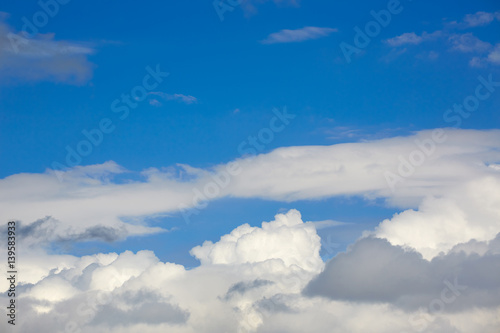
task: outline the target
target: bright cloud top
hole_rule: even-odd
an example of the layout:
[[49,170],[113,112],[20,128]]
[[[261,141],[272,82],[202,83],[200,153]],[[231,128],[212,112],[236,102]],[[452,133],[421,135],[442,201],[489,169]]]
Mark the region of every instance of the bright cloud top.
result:
[[[414,331],[467,332],[476,330],[493,333],[500,323],[498,316],[500,285],[496,278],[500,260],[500,236],[489,242],[473,241],[457,245],[448,253],[428,262],[411,249],[405,249],[378,238],[365,238],[358,241],[345,253],[341,253],[328,262],[325,269],[319,254],[319,238],[312,223],[303,222],[299,211],[292,210],[285,214],[277,214],[274,220],[252,228],[245,224],[238,227],[215,243],[206,242],[190,251],[202,261],[200,266],[189,270],[180,265],[161,261],[150,251],[98,254],[83,257],[48,255],[44,251],[24,252],[21,264],[23,284],[19,285],[23,317],[20,328],[27,332],[79,331],[84,332],[209,332],[220,331],[243,332],[302,332],[306,331],[321,332],[335,326],[345,332],[366,332],[366,321],[372,332],[389,332]],[[492,275],[482,276],[473,273],[479,269],[487,269]],[[6,281],[1,281],[0,290],[8,289]]]

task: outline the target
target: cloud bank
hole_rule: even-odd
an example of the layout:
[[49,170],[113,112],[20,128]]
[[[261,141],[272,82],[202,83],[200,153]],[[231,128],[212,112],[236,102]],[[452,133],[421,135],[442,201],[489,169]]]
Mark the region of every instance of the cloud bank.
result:
[[[320,241],[313,223],[304,222],[298,211],[292,210],[285,214],[278,214],[273,221],[265,222],[259,227],[241,225],[215,243],[207,242],[191,251],[201,262],[200,266],[189,270],[180,265],[159,261],[151,251],[98,254],[82,257],[51,255],[42,252],[26,253],[23,257],[29,259],[21,263],[23,284],[18,287],[22,317],[18,327],[24,332],[208,332],[220,331],[243,332],[324,332],[334,327],[343,332],[381,332],[496,332],[500,324],[498,316],[500,286],[497,277],[500,272],[500,235],[488,242],[471,241],[457,245],[447,253],[428,261],[413,249],[394,245],[384,239],[368,237],[360,239],[345,252],[339,254],[324,265],[319,256]],[[43,272],[29,271],[36,266]],[[7,300],[4,293],[0,301]]]

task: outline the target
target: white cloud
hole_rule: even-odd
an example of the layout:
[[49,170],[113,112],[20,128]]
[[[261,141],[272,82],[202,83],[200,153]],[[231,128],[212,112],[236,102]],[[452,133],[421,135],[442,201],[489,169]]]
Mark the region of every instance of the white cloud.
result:
[[38,34],[30,38],[26,38],[20,33],[16,33],[6,24],[0,20],[0,72],[4,79],[28,81],[49,81],[62,82],[72,84],[82,84],[89,80],[92,76],[94,65],[88,60],[88,56],[96,52],[91,46],[80,43],[56,40],[54,34]]
[[[197,103],[197,98],[193,96],[189,95],[179,94],[171,94],[160,92],[151,92],[148,94],[158,96],[168,101],[171,100],[175,100],[186,104],[190,104]],[[161,103],[156,99],[152,99],[149,103],[155,106],[161,106]]]
[[470,66],[473,67],[482,68],[487,66],[490,64],[496,65],[500,65],[500,43],[497,43],[491,51],[484,57],[473,57],[469,63]]
[[[247,224],[242,225],[223,237],[215,244],[206,241],[202,246],[194,247],[190,253],[204,264],[239,264],[261,262],[274,259],[282,260],[286,266],[294,265],[315,272],[319,272],[323,265],[319,255],[321,241],[312,223],[304,224],[298,211],[292,210],[285,215],[281,213],[275,217],[275,221],[269,222],[263,222],[261,228],[251,227]],[[292,238],[294,242],[289,242]]]
[[413,32],[407,33],[385,40],[386,43],[393,47],[396,47],[410,44],[417,45],[425,41],[429,41],[434,40],[442,36],[444,34],[440,31],[436,31],[432,33],[423,32],[420,36]]
[[[240,226],[214,244],[208,243],[194,249],[202,259],[200,267],[187,269],[180,265],[160,262],[151,251],[127,252],[120,254],[99,254],[80,258],[69,256],[46,255],[43,251],[24,253],[18,270],[26,273],[35,258],[47,271],[27,285],[18,284],[20,313],[24,314],[17,324],[22,332],[47,332],[66,331],[126,333],[167,331],[183,333],[234,332],[325,332],[334,327],[342,332],[393,332],[412,331],[424,328],[423,332],[495,332],[500,324],[498,301],[499,284],[496,278],[498,266],[499,247],[498,240],[487,243],[471,242],[457,246],[447,255],[428,262],[414,253],[380,240],[362,239],[345,254],[340,254],[329,262],[325,271],[321,273],[322,264],[317,251],[319,240],[312,223],[303,223],[299,212],[292,210],[285,214],[278,214],[274,221],[262,223],[261,227]],[[441,285],[449,276],[452,284],[455,271],[459,274],[457,284],[467,286],[455,300],[437,311],[428,304],[443,295]],[[316,276],[314,293],[322,297],[311,297],[301,292]],[[492,274],[480,275],[476,272],[484,267]],[[6,302],[6,295],[0,295],[0,302]],[[447,291],[445,297],[452,297],[454,292]],[[338,291],[345,295],[337,298]],[[20,274],[21,282],[26,274]],[[424,311],[416,309],[424,305]]]
[[337,31],[337,29],[322,27],[304,27],[304,28],[293,30],[285,29],[275,33],[270,34],[265,40],[261,41],[261,43],[266,44],[284,43],[301,42],[308,40],[316,39],[330,35],[332,33]]
[[478,53],[482,53],[487,51],[491,48],[491,44],[480,40],[471,33],[464,34],[457,34],[451,35],[448,39],[452,46],[452,49],[458,51],[467,53],[471,52]]
[[[394,48],[410,45],[418,45],[424,42],[435,40],[441,38],[446,38],[448,42],[451,46],[450,50],[466,53],[473,53],[480,54],[490,52],[491,57],[487,57],[474,56],[469,61],[469,65],[476,68],[485,67],[489,64],[499,63],[500,61],[496,61],[496,50],[491,51],[492,47],[490,43],[481,40],[475,36],[471,32],[463,33],[455,33],[454,30],[459,29],[467,29],[475,27],[488,25],[496,19],[500,21],[500,12],[490,13],[480,11],[474,14],[470,14],[466,15],[463,21],[458,24],[456,21],[445,23],[446,30],[438,30],[431,33],[423,32],[420,36],[414,32],[410,32],[385,40],[385,43]],[[423,52],[416,56],[421,59],[426,58],[434,61],[437,57],[437,52],[431,51],[428,58]],[[393,58],[397,54],[391,49],[391,53],[384,58],[385,60]]]
[[150,105],[158,107],[163,105],[162,104],[159,100],[152,98],[154,99],[150,99],[149,102]]
[[[413,174],[398,185],[396,191],[392,192],[384,176],[386,172],[397,172],[401,162],[399,156],[403,157],[418,148],[416,142],[427,142],[431,136],[431,131],[421,131],[412,136],[326,146],[310,146],[279,148],[269,153],[251,157],[244,157],[230,163],[216,166],[211,169],[199,169],[179,164],[175,169],[150,169],[142,172],[142,180],[114,182],[113,177],[118,174],[127,179],[127,171],[112,162],[92,166],[76,167],[62,173],[62,183],[51,170],[41,174],[16,174],[0,180],[0,220],[19,220],[26,235],[26,245],[41,243],[44,236],[46,241],[81,241],[92,239],[111,241],[133,235],[164,232],[165,228],[149,227],[147,220],[199,204],[194,198],[206,195],[207,200],[225,197],[270,199],[289,202],[306,199],[319,199],[342,195],[358,195],[367,199],[384,198],[388,204],[403,208],[415,208],[428,196],[443,196],[457,189],[458,184],[465,184],[488,177],[499,177],[498,170],[487,166],[500,161],[499,145],[500,131],[448,130],[446,142],[442,143]],[[228,176],[227,168],[235,163],[242,169],[238,175]],[[216,185],[221,179],[228,181],[225,186]],[[213,187],[218,187],[215,196],[207,193],[213,193]]]
[[467,27],[471,27],[484,26],[490,24],[496,18],[497,20],[500,19],[500,12],[492,13],[485,12],[481,11],[479,11],[474,14],[467,14],[464,19],[464,25]]
[[396,214],[392,219],[383,221],[377,229],[375,235],[389,240],[392,244],[409,246],[416,249],[428,259],[436,256],[441,252],[445,252],[451,249],[454,245],[474,239],[483,241],[491,239],[493,235],[500,232],[500,191],[500,180],[498,176],[485,177],[475,180],[462,182],[444,196],[439,197],[429,196],[421,203],[418,210],[409,210]]
[[[270,0],[242,0],[238,2],[242,7],[244,11],[247,16],[249,15],[256,14],[258,5],[261,5],[268,2],[272,2]],[[277,5],[278,6],[284,6],[299,7],[300,0],[272,0],[273,3]]]
[[481,53],[485,52],[491,48],[492,45],[479,39],[471,33],[459,34],[452,34],[444,33],[441,31],[436,31],[432,33],[427,33],[425,32],[420,36],[413,32],[400,35],[386,40],[385,42],[392,47],[397,47],[410,44],[417,45],[427,41],[435,40],[442,37],[447,37],[452,49],[458,51],[468,53],[468,52]]
[[[490,244],[483,241],[482,245],[488,249],[482,256],[455,251],[435,258],[431,261],[424,260],[420,255],[412,250],[392,245],[384,239],[370,238],[362,239],[352,245],[346,253],[342,253],[328,262],[324,271],[315,278],[305,289],[306,294],[327,297],[338,300],[376,302],[388,302],[403,309],[415,311],[432,303],[435,298],[445,295],[448,301],[441,311],[451,312],[462,311],[476,307],[500,307],[500,282],[492,277],[500,275],[500,252],[495,251],[500,244],[500,232]],[[460,244],[467,248],[469,244]]]
[[488,54],[487,59],[489,62],[498,65],[500,65],[500,43],[499,43],[497,44],[496,44],[493,50]]
[[394,37],[386,40],[386,44],[387,43],[391,46],[399,46],[407,44],[415,44],[415,45],[419,44],[423,41],[422,37],[417,35],[413,32],[409,33],[405,33],[399,36]]

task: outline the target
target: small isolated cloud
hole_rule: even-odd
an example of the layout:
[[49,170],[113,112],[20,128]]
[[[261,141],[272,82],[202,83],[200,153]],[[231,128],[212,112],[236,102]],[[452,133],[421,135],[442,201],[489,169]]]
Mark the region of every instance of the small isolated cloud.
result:
[[485,52],[491,48],[491,44],[480,40],[471,33],[464,34],[455,34],[449,37],[449,41],[451,44],[452,49],[460,52],[469,53],[473,52],[474,53],[481,53]]
[[464,29],[478,27],[482,26],[486,26],[492,23],[495,19],[500,21],[500,11],[491,13],[482,11],[479,11],[473,14],[468,14],[464,17],[462,21],[452,21],[445,24],[448,28],[457,29]]
[[447,24],[450,28],[458,28],[463,29],[489,25],[491,23],[495,20],[500,20],[500,12],[496,12],[492,13],[481,11],[479,11],[473,14],[467,14],[461,22],[453,21]]
[[[151,92],[148,94],[158,96],[163,99],[167,101],[169,101],[173,100],[181,102],[185,104],[190,104],[197,103],[197,98],[193,96],[189,95],[179,94],[171,94],[160,92]],[[154,98],[152,99],[151,99],[149,103],[154,106],[161,106],[162,104],[161,102]]]
[[469,62],[469,66],[476,68],[482,68],[486,66],[487,64],[484,58],[478,57],[473,57]]
[[472,58],[469,63],[470,66],[473,67],[479,68],[483,68],[490,64],[496,65],[500,65],[500,43],[499,43],[495,45],[495,46],[485,57],[481,57],[477,56]]
[[381,58],[381,60],[387,63],[394,61],[402,55],[406,53],[408,49],[406,48],[393,48],[395,49],[391,49],[391,50],[388,54]]
[[56,40],[54,34],[36,34],[31,38],[27,38],[21,33],[15,33],[12,28],[0,19],[0,77],[25,81],[49,81],[62,82],[72,84],[81,84],[87,81],[91,78],[94,65],[88,60],[88,56],[96,52],[93,48],[85,44],[67,41]]
[[487,59],[489,62],[495,64],[500,65],[500,43],[498,43],[492,51],[488,54]]
[[316,39],[330,35],[332,32],[336,32],[338,29],[323,27],[305,27],[303,28],[294,30],[284,29],[278,32],[270,34],[265,40],[261,41],[262,44],[291,43],[294,42],[302,42],[308,40]]
[[154,99],[150,99],[149,102],[149,104],[153,106],[159,107],[163,105],[159,100],[152,98]]
[[[252,15],[257,13],[257,6],[272,1],[270,0],[239,0],[241,1],[236,1],[236,3],[240,3],[244,11],[246,16]],[[277,6],[298,7],[299,7],[299,4],[300,0],[272,0]]]
[[399,46],[407,44],[415,44],[415,45],[419,44],[423,41],[423,37],[419,36],[413,32],[409,33],[405,33],[399,36],[386,40],[386,43],[390,45],[391,46]]
[[442,36],[442,31],[436,31],[432,33],[423,32],[420,36],[413,32],[403,34],[386,40],[385,42],[392,47],[396,47],[404,45],[412,44],[413,45],[417,45],[425,41],[430,41]]
[[496,17],[496,19],[500,19],[500,12],[492,13],[484,12],[480,11],[474,14],[467,14],[464,19],[464,23],[465,23],[467,27],[469,27],[484,26],[490,24]]
[[309,221],[306,223],[312,223],[315,227],[316,230],[334,227],[347,225],[351,223],[345,222],[344,222],[328,219],[329,220],[315,221]]
[[438,59],[439,57],[439,53],[435,51],[431,51],[427,52],[424,51],[416,55],[417,58],[423,60],[434,61]]

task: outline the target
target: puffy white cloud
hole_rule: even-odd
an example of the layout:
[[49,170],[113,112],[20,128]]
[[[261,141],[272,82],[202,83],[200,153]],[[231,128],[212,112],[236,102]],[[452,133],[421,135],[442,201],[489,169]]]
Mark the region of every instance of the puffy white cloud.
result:
[[[52,264],[45,260],[45,267],[53,269],[29,284],[19,286],[22,317],[17,323],[23,332],[142,332],[164,331],[185,333],[222,331],[239,332],[324,332],[334,327],[343,332],[378,332],[422,331],[427,332],[494,332],[500,325],[498,301],[499,285],[495,278],[499,269],[500,237],[491,242],[471,242],[456,246],[449,254],[427,261],[417,254],[379,239],[366,238],[359,241],[345,254],[340,254],[329,262],[324,273],[305,258],[310,255],[313,263],[321,263],[317,250],[319,241],[313,223],[302,221],[299,212],[292,210],[285,214],[278,214],[274,220],[253,228],[242,225],[216,243],[207,243],[191,251],[202,259],[201,266],[188,270],[180,265],[160,262],[151,251],[127,252],[120,254],[104,254],[68,259],[61,256],[52,256]],[[459,274],[458,285],[468,285],[452,303],[444,303],[444,308],[435,309],[431,305],[434,299],[441,300],[443,279],[450,277],[451,284],[455,273]],[[301,292],[307,284],[313,285],[322,283],[314,292],[322,297],[312,297]],[[21,262],[20,271],[32,264]],[[454,295],[449,289],[444,295],[449,298]],[[0,301],[4,302],[7,298],[2,294]],[[476,274],[482,270],[489,274]],[[482,307],[471,308],[475,304]]]
[[279,259],[287,266],[295,265],[310,271],[317,272],[322,269],[323,263],[319,256],[321,242],[312,223],[303,224],[299,211],[292,210],[285,214],[278,214],[273,222],[262,222],[262,228],[251,227],[247,223],[235,229],[229,234],[224,236],[215,244],[208,241],[202,245],[192,249],[191,253],[205,265],[210,264],[239,264],[261,262],[274,259]]
[[[59,330],[89,332],[211,332],[215,331],[274,332],[326,331],[333,326],[347,332],[364,332],[368,321],[372,332],[396,332],[418,330],[447,332],[494,331],[499,327],[498,286],[494,279],[498,266],[498,241],[490,241],[500,230],[499,131],[446,130],[444,140],[435,142],[431,131],[421,131],[411,136],[336,145],[280,148],[269,153],[235,160],[241,172],[231,176],[212,199],[227,196],[292,201],[304,199],[319,199],[336,195],[360,195],[368,199],[383,198],[389,203],[405,210],[384,221],[374,230],[368,233],[388,240],[361,239],[349,252],[335,256],[325,270],[319,254],[321,243],[315,228],[335,221],[303,222],[299,212],[293,210],[255,228],[244,223],[215,243],[207,242],[192,249],[191,253],[202,262],[199,267],[188,269],[174,263],[163,263],[150,251],[129,252],[81,257],[45,254],[38,246],[65,240],[72,242],[86,239],[113,240],[127,235],[162,231],[144,225],[147,217],[179,210],[180,204],[193,205],[193,187],[204,193],[205,185],[228,171],[228,163],[206,170],[185,166],[165,170],[150,169],[143,172],[144,180],[115,183],[112,175],[128,172],[114,163],[74,168],[65,172],[60,183],[54,173],[13,175],[0,181],[1,219],[15,218],[22,221],[18,229],[26,243],[20,258],[20,309],[23,313],[22,330],[30,333],[42,327],[49,333]],[[458,283],[469,286],[458,301],[440,311],[434,311],[431,305],[440,300],[444,278],[452,283],[457,268],[460,272]],[[384,175],[387,171],[398,173],[403,159],[409,160],[413,151],[420,151],[426,158],[391,191]],[[315,278],[322,282],[313,294],[331,298],[315,297],[300,292]],[[0,281],[0,289],[7,290],[7,281]]]
[[[292,210],[285,214],[278,214],[273,222],[262,222],[262,227],[246,232],[248,225],[240,226],[229,235],[223,236],[220,242],[195,248],[192,253],[201,253],[209,247],[217,250],[224,260],[218,257],[202,258],[202,266],[189,270],[172,263],[161,263],[151,251],[140,251],[135,254],[128,251],[121,254],[103,254],[78,258],[69,256],[71,260],[64,261],[62,257],[52,256],[56,263],[45,262],[48,271],[34,281],[19,287],[22,300],[29,315],[20,324],[24,331],[29,332],[35,327],[34,321],[40,320],[44,322],[55,313],[59,314],[62,327],[75,324],[85,332],[124,329],[124,325],[137,331],[142,323],[158,328],[162,325],[191,325],[184,330],[205,332],[230,326],[232,331],[244,324],[254,311],[252,303],[264,297],[286,292],[298,293],[311,278],[322,270],[323,263],[319,255],[320,240],[312,223],[304,223],[298,211]],[[239,249],[231,260],[227,259],[229,252]],[[24,272],[26,263],[20,262],[19,270]],[[233,249],[227,247],[228,239],[232,239]],[[222,323],[209,324],[215,317]],[[233,320],[227,320],[228,313],[233,315]],[[44,328],[48,332],[52,326]]]
[[375,236],[388,239],[392,244],[409,246],[417,250],[429,259],[437,255],[441,252],[448,252],[454,245],[474,239],[481,241],[489,240],[500,231],[500,174],[458,184],[444,196],[438,197],[429,196],[423,200],[418,210],[407,210],[397,214],[391,219],[384,220],[376,229]]

